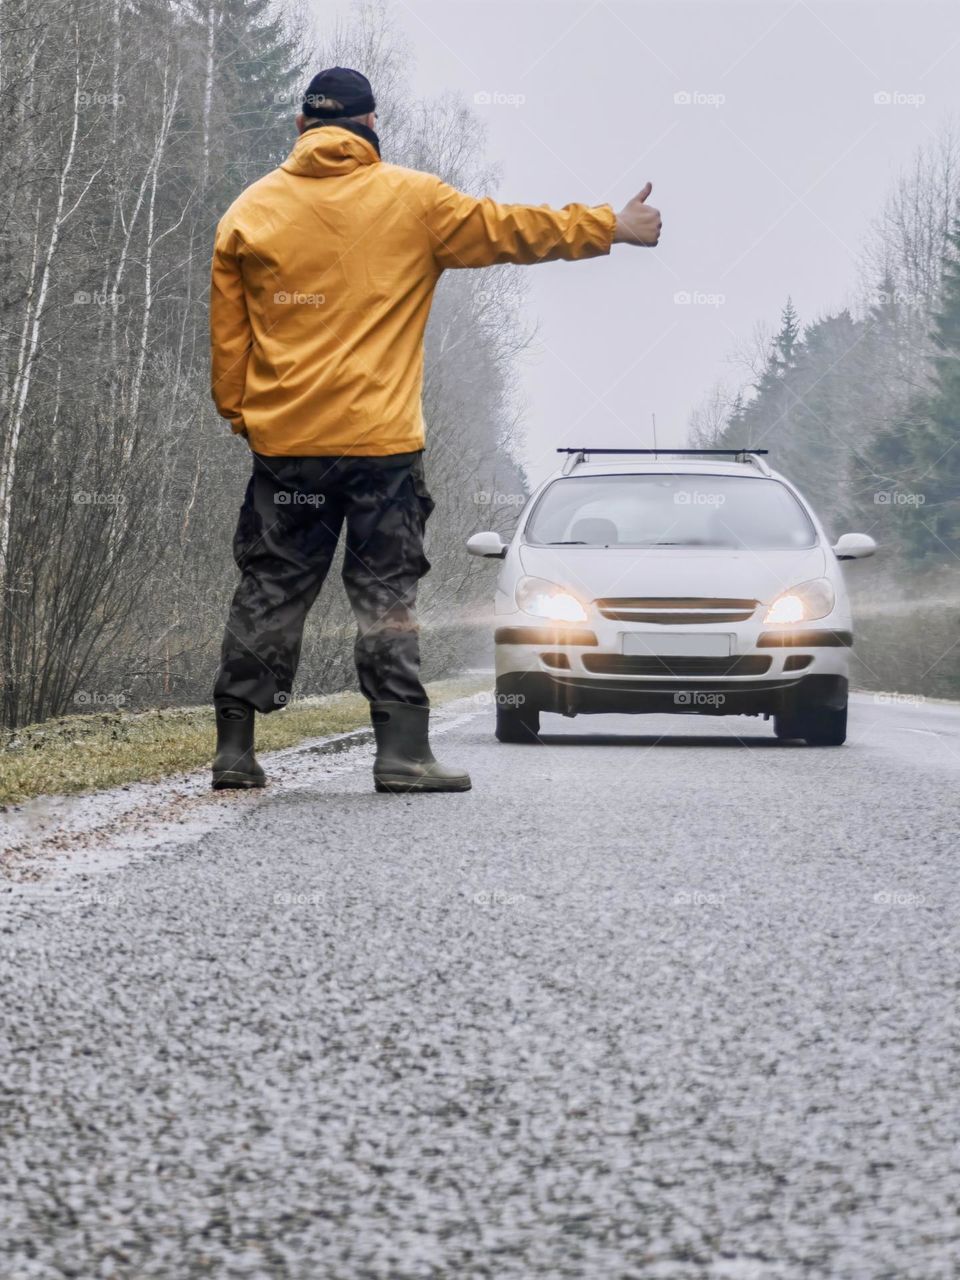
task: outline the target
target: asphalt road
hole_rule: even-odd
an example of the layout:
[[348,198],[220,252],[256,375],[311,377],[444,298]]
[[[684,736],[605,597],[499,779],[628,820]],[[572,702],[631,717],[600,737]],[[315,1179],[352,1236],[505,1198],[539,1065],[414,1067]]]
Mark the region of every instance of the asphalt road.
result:
[[758,721],[673,718],[544,720],[549,746],[507,747],[493,742],[491,710],[451,721],[436,746],[475,775],[471,794],[400,799],[373,793],[366,745],[330,763],[320,754],[297,784],[240,808],[238,820],[188,845],[8,901],[2,919],[3,1031],[0,1276],[21,1277],[225,1278],[548,1277],[764,1280],[821,1277],[953,1280],[959,1256],[957,879],[960,710],[858,699],[849,745],[838,750],[779,745]]

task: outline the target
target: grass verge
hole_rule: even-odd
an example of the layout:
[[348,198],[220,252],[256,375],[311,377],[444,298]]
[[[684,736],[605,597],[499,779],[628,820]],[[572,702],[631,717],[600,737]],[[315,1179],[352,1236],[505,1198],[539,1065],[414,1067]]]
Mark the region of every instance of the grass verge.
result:
[[[0,739],[0,806],[16,804],[41,795],[79,794],[134,782],[154,780],[204,767],[212,759],[215,735],[212,706],[153,710],[137,714],[120,711],[58,718],[4,733]],[[292,746],[306,739],[336,734],[369,725],[368,703],[359,693],[345,692],[295,702],[270,716],[257,716],[257,750],[266,752]],[[466,676],[431,683],[427,687],[434,707],[488,689],[491,682],[481,676]]]

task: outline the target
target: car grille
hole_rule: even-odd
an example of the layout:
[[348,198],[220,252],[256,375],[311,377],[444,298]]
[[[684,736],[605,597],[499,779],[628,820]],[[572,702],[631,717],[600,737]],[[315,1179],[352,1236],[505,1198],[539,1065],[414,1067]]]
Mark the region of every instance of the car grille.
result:
[[585,669],[596,674],[632,676],[746,676],[763,674],[769,670],[772,660],[768,655],[746,655],[735,657],[708,658],[704,657],[666,657],[626,655],[586,654],[581,658]]
[[603,617],[617,621],[655,623],[672,625],[740,622],[750,618],[760,602],[754,599],[705,598],[678,597],[649,598],[600,598],[594,603]]

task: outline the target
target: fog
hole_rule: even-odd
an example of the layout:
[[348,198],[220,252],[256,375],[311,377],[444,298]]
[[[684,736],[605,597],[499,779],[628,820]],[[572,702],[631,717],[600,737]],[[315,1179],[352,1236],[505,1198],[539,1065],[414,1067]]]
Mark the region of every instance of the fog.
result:
[[[91,689],[109,705],[185,704],[207,697],[235,575],[229,548],[250,454],[210,404],[208,286],[213,228],[241,190],[285,160],[295,136],[294,117],[310,73],[332,63],[362,68],[376,88],[384,159],[435,173],[462,190],[524,203],[610,202],[617,210],[649,180],[664,221],[660,245],[583,262],[445,272],[425,341],[426,467],[436,503],[426,549],[433,566],[420,600],[429,675],[450,674],[475,658],[461,643],[461,622],[487,616],[493,595],[489,566],[466,561],[464,539],[484,526],[511,533],[530,490],[557,467],[557,447],[758,446],[808,497],[832,536],[857,530],[877,538],[882,555],[850,577],[859,612],[860,683],[940,695],[960,689],[956,645],[960,389],[960,132],[951,119],[960,18],[952,4],[726,4],[425,0],[184,4],[167,0],[140,11],[95,0],[6,0],[0,62],[0,217],[5,270],[0,280],[5,339],[0,350],[0,588],[15,605],[0,615],[0,723],[14,726],[88,708]],[[333,582],[309,625],[300,676],[305,692],[328,692],[351,683],[349,605]],[[919,651],[905,613],[871,616],[892,599],[928,609],[932,651]],[[70,48],[49,34],[70,26]],[[48,88],[70,82],[70,102]]]
[[[539,331],[522,369],[529,475],[538,481],[554,467],[557,445],[650,446],[655,412],[660,444],[683,444],[691,412],[718,378],[737,385],[745,376],[729,359],[761,322],[773,326],[789,294],[804,322],[852,298],[864,235],[897,171],[910,166],[915,148],[930,141],[955,106],[960,17],[951,3],[568,3],[563,0],[404,0],[395,11],[415,56],[414,83],[423,94],[500,95],[476,108],[487,127],[489,155],[502,171],[496,194],[503,200],[622,203],[649,178],[665,221],[661,244],[653,254],[616,251],[611,260],[578,265],[552,264],[530,271],[527,317]],[[877,94],[899,95],[903,101],[877,102]]]
[[[508,1280],[789,1280],[957,1276],[957,774],[960,740],[960,3],[779,0],[0,0],[0,867],[5,1069],[0,1280],[445,1277]],[[637,202],[616,219],[500,211],[478,201],[626,206],[650,180],[661,223]]]

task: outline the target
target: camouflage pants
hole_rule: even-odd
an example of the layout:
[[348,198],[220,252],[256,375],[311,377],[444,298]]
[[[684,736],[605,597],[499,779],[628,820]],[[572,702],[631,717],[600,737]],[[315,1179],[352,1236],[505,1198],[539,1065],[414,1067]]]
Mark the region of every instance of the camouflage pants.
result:
[[342,577],[359,627],[354,652],[361,691],[369,700],[429,704],[419,676],[419,637],[415,614],[417,583],[430,567],[422,549],[425,523],[434,506],[424,481],[422,453],[376,457],[254,457],[254,464],[234,538],[234,557],[242,573],[227,623],[214,694],[238,697],[267,713],[288,702],[300,655],[304,623],[334,558],[342,527],[346,523],[346,543]]

